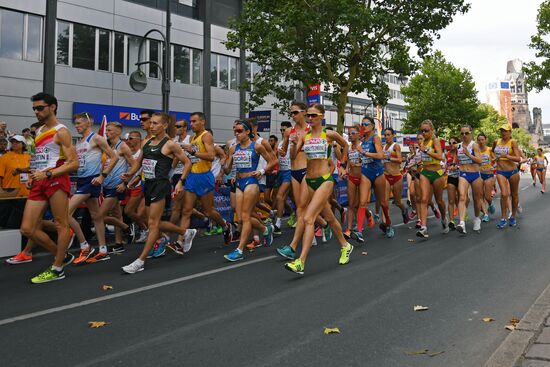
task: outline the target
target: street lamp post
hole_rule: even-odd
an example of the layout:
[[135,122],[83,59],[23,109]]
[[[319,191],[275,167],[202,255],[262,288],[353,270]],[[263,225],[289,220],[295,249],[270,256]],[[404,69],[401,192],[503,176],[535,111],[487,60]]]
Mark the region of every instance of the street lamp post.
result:
[[[149,64],[155,65],[160,71],[162,78],[161,92],[162,94],[162,112],[169,113],[170,85],[170,40],[171,16],[170,6],[171,0],[166,0],[167,4],[166,13],[166,36],[159,29],[152,29],[145,33],[140,42],[138,52],[138,62],[135,63],[138,69],[131,73],[129,80],[130,87],[137,92],[143,91],[147,85],[147,77],[140,65]],[[144,42],[149,34],[154,32],[159,33],[163,39],[164,43],[164,68],[158,62],[150,60],[145,61],[141,61],[141,53]]]

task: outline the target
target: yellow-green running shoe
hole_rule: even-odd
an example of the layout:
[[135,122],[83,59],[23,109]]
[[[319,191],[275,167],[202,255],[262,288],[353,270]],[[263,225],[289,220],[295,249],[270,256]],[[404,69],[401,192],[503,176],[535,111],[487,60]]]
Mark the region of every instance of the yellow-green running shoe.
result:
[[300,259],[297,259],[293,261],[285,264],[285,268],[290,271],[297,274],[302,275],[304,274],[304,265]]
[[31,281],[34,284],[39,284],[53,281],[60,280],[65,278],[65,275],[63,270],[59,271],[57,271],[51,267],[46,270],[38,275],[32,278]]
[[342,265],[348,264],[350,260],[350,256],[352,252],[354,247],[349,243],[347,243],[347,246],[341,248],[341,255],[339,260],[339,264]]
[[287,224],[290,226],[288,227],[295,228],[296,226],[296,219],[295,212],[292,212],[291,217],[290,215],[288,222],[287,220]]

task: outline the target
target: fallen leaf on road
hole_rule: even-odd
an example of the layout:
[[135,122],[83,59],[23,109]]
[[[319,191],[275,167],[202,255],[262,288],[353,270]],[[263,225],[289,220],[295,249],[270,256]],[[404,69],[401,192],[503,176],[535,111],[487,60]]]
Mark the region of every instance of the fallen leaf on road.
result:
[[367,256],[368,254],[369,253],[365,251],[361,253],[362,255]]
[[507,325],[506,324],[505,329],[512,331],[515,330],[516,327],[513,325]]
[[441,354],[445,353],[445,351],[437,351],[439,352],[428,353],[427,355],[430,357],[434,357]]
[[408,239],[408,242],[415,242],[415,240],[413,239]]
[[510,324],[514,326],[518,326],[516,325],[519,324],[520,320],[516,318],[513,318],[510,320]]
[[417,305],[415,305],[413,309],[415,310],[413,311],[424,311],[429,310],[429,308],[425,306]]
[[89,321],[88,324],[90,328],[99,328],[104,326],[110,323],[103,321]]
[[325,327],[324,332],[324,334],[339,334],[340,332],[339,328],[331,328]]
[[109,285],[103,285],[102,288],[104,290],[112,290],[113,288],[113,286]]
[[496,320],[492,319],[494,318],[488,317],[486,317],[482,319],[482,321],[488,323]]
[[405,352],[406,355],[414,356],[415,355],[421,355],[426,354],[428,353],[428,349],[424,349],[422,350],[415,351],[409,352]]

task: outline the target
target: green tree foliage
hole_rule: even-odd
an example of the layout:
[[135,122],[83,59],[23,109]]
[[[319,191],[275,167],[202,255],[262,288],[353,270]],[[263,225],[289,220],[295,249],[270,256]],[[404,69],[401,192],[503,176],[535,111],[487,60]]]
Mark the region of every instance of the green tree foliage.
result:
[[550,0],[545,0],[540,4],[537,20],[537,33],[531,37],[531,42],[528,46],[536,51],[536,57],[541,59],[540,63],[533,61],[525,65],[523,69],[526,75],[526,80],[528,89],[534,89],[537,91],[550,87],[550,44],[548,41],[550,33]]
[[418,132],[422,120],[431,119],[438,135],[445,136],[457,134],[461,126],[467,124],[475,128],[479,126],[480,120],[485,117],[484,111],[478,108],[479,103],[473,79],[469,71],[459,69],[450,63],[446,61],[442,53],[438,51],[431,56],[424,59],[419,73],[411,78],[409,85],[402,87],[401,91],[405,97],[406,106],[408,114],[403,130],[410,133]]
[[486,135],[488,140],[488,145],[490,146],[500,137],[499,128],[502,124],[509,123],[506,117],[499,114],[491,105],[487,104],[481,104],[477,107],[480,113],[486,116],[480,120],[478,127],[474,129],[474,137],[475,139],[480,132]]
[[[286,109],[285,104],[294,98],[295,91],[308,84],[322,83],[332,100],[338,108],[338,130],[342,131],[344,114],[348,93],[367,93],[377,104],[386,105],[390,90],[383,80],[383,74],[390,72],[403,76],[409,76],[416,66],[418,60],[410,56],[410,47],[416,47],[418,56],[422,57],[428,52],[439,31],[451,23],[453,16],[458,13],[465,13],[470,7],[464,0],[449,0],[443,1],[421,0],[248,0],[243,2],[243,8],[239,17],[232,22],[226,45],[229,49],[241,48],[247,50],[248,58],[263,66],[263,71],[255,79],[247,108],[251,109],[265,101],[265,97],[272,94],[282,102],[277,107]],[[240,86],[248,89],[249,85]]]

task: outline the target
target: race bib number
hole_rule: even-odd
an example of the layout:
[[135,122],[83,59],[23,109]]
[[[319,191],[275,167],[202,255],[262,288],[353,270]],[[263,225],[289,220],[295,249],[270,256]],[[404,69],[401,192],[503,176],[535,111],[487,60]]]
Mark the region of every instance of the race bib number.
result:
[[356,166],[361,164],[362,160],[361,159],[361,155],[359,151],[355,150],[350,150],[348,154],[348,157],[351,164]]
[[157,161],[158,160],[148,159],[143,159],[142,164],[142,172],[144,179],[152,179],[156,178],[155,172]]
[[47,168],[49,168],[48,165],[50,158],[49,150],[45,147],[36,147],[35,155],[34,155],[32,160],[31,161],[31,165],[32,169],[37,170],[43,170]]
[[426,152],[422,151],[421,152],[422,161],[424,162],[431,161],[432,159],[432,157],[428,154],[426,153],[431,152],[432,149],[430,147],[426,147]]
[[304,151],[309,159],[327,159],[327,143],[326,139],[318,138],[312,138],[307,140],[304,146]]
[[[189,154],[189,158],[192,164],[199,163],[201,159],[193,155]],[[191,144],[192,148],[194,151],[195,152],[199,152],[199,147],[195,144]]]
[[240,169],[248,169],[252,168],[252,152],[250,151],[245,150],[242,150],[235,152],[233,156],[233,161],[235,166],[237,170]]
[[499,146],[497,145],[494,150],[495,155],[498,157],[509,154],[509,150],[507,146]]
[[29,179],[28,174],[26,173],[21,173],[19,176],[20,182],[21,184],[25,184],[28,183]]

